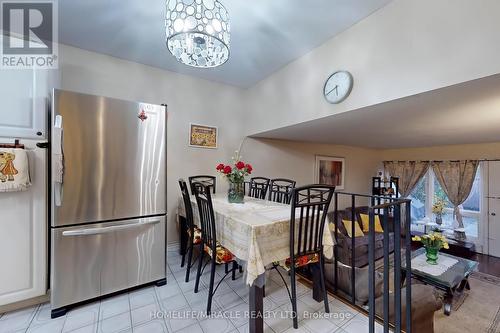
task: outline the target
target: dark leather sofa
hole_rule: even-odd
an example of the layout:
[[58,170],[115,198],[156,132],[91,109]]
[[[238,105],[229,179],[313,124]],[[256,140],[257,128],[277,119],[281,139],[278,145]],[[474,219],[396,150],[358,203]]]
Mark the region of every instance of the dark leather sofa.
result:
[[[439,299],[435,297],[433,287],[421,284],[412,284],[412,313],[411,317],[412,327],[412,332],[417,333],[434,333],[434,312],[442,308],[442,303]],[[369,298],[368,281],[368,266],[361,268],[355,268],[355,304],[366,309]],[[351,282],[352,271],[350,267],[339,262],[338,265],[338,274],[337,295],[350,302],[352,293]],[[383,318],[383,277],[381,273],[376,272],[375,279],[375,312],[381,318]],[[325,271],[326,285],[328,290],[333,291],[335,283],[334,268],[334,264],[332,260],[325,263]],[[406,328],[406,286],[401,289],[402,319],[402,327]],[[391,291],[389,300],[390,308],[389,317],[389,321],[394,324],[395,317],[394,306],[394,295]]]
[[[348,235],[346,230],[341,220],[352,220],[352,210],[349,209],[337,211],[338,217],[338,235],[336,239],[338,255],[339,261],[355,267],[362,267],[368,265],[368,235],[361,237],[354,237],[354,246],[355,248],[354,263],[352,263],[352,239]],[[379,259],[383,257],[383,233],[376,233],[375,238],[375,260]],[[362,206],[360,207],[356,207],[354,211],[356,221],[362,230],[362,226],[360,214],[368,214],[368,206]],[[393,253],[394,247],[394,236],[392,223],[392,219],[389,219],[389,251]],[[328,216],[330,223],[334,223],[334,212],[329,212]],[[331,235],[335,236],[333,230]]]

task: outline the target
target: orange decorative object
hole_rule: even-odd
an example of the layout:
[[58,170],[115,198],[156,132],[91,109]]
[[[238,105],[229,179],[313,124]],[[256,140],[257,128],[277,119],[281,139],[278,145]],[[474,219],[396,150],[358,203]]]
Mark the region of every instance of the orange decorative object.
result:
[[[217,244],[216,249],[216,263],[219,264],[224,264],[233,260],[234,259],[234,255],[227,249],[219,244]],[[205,250],[211,257],[212,255],[212,251],[210,247],[206,246],[205,245]]]
[[[195,226],[194,227],[194,233],[193,244],[200,244],[202,240],[202,231],[199,227]],[[192,237],[190,228],[189,230],[188,228],[188,233],[189,237]]]
[[[295,266],[296,268],[308,265],[308,264],[315,263],[319,262],[319,256],[318,252],[313,254],[305,255],[295,258]],[[291,266],[291,258],[287,258],[282,266],[286,269],[289,270]]]
[[0,178],[4,183],[6,179],[7,180],[10,181],[14,181],[14,176],[18,174],[18,170],[14,167],[14,164],[15,154],[11,153],[4,152],[0,152]]

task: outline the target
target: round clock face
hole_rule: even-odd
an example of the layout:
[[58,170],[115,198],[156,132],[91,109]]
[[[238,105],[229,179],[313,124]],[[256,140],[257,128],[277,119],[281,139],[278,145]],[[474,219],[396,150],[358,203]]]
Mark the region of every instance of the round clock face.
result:
[[349,72],[345,71],[339,71],[332,74],[327,80],[324,86],[324,95],[326,100],[330,103],[336,104],[341,102],[346,99],[349,95],[351,91],[353,84],[353,77]]

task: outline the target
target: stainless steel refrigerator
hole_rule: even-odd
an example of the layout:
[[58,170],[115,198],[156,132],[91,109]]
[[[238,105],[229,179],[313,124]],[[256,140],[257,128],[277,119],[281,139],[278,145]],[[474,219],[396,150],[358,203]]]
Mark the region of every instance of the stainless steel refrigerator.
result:
[[51,278],[51,313],[53,318],[64,314],[69,306],[140,285],[154,282],[164,285],[166,276],[166,106],[120,100],[59,90],[53,90],[51,116],[52,120],[51,139]]

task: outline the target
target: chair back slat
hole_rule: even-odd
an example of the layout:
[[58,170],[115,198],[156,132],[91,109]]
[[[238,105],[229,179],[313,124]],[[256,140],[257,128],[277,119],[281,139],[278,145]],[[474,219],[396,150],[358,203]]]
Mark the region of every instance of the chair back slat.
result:
[[327,185],[308,185],[302,187],[294,188],[292,191],[290,228],[290,252],[292,259],[304,255],[322,252],[324,227],[329,205],[332,199],[335,187]]
[[261,177],[254,177],[250,179],[249,190],[248,196],[260,199],[265,199],[269,186],[270,180],[269,178]]
[[179,184],[182,196],[185,209],[186,219],[187,225],[191,232],[192,235],[194,231],[194,226],[193,211],[189,193],[188,188],[186,183],[183,179],[179,179]]
[[193,187],[194,183],[200,183],[211,188],[213,194],[217,193],[216,192],[216,178],[215,176],[205,175],[198,175],[196,176],[192,176],[188,178],[190,185],[191,193],[194,194],[194,189]]
[[194,193],[198,207],[200,219],[201,228],[203,237],[202,238],[203,243],[214,251],[216,250],[216,244],[217,242],[216,235],[215,216],[213,208],[211,193],[211,185],[205,185],[201,183],[195,182],[193,186]]
[[269,200],[275,202],[283,203],[286,204],[290,204],[291,199],[291,195],[292,189],[296,187],[296,182],[293,180],[281,178],[277,178],[270,181],[269,190]]

